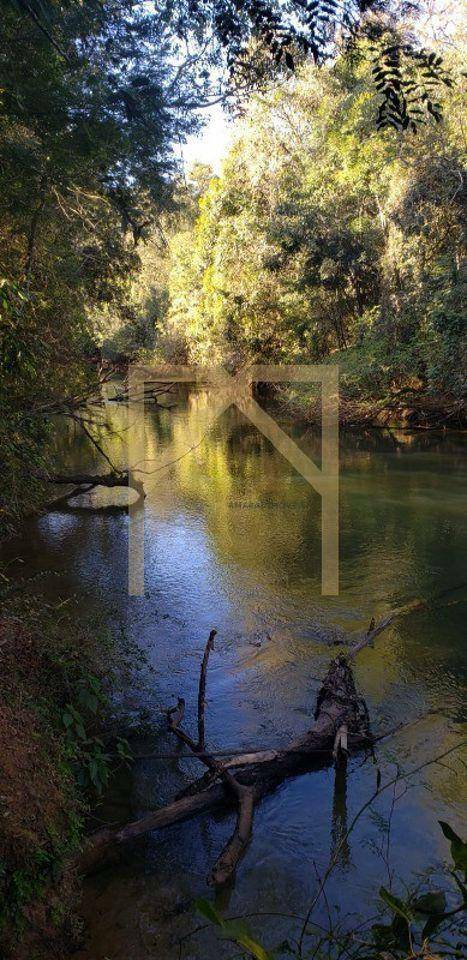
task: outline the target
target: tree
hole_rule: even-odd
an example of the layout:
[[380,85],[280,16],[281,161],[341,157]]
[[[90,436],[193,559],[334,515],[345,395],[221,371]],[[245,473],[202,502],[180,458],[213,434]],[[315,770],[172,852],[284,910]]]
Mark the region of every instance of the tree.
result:
[[[377,123],[379,128],[414,129],[429,115],[440,118],[441,106],[437,99],[439,87],[452,82],[444,68],[442,57],[424,48],[411,30],[406,18],[413,5],[388,0],[295,0],[176,0],[163,8],[171,18],[177,35],[189,45],[194,38],[202,47],[187,57],[191,63],[199,59],[205,64],[217,63],[219,44],[236,92],[261,84],[272,74],[294,71],[296,63],[311,56],[317,65],[335,58],[336,49],[351,51],[362,38],[370,40],[374,57],[373,78],[379,101]],[[58,0],[9,0],[12,4],[26,14],[62,57],[72,60],[62,39],[63,10],[76,6],[76,0],[65,4]],[[101,7],[108,12],[112,7],[121,19],[137,10],[140,14],[144,4],[135,0],[109,0]],[[131,91],[127,105],[131,111],[138,108],[138,91]],[[199,106],[199,90],[195,85],[190,106]],[[210,71],[203,69],[200,75],[207,79]],[[89,5],[93,17],[97,6]]]
[[196,113],[181,111],[189,80],[188,73],[176,66],[177,48],[167,8],[162,4],[157,13],[132,0],[111,0],[100,4],[51,3],[51,22],[42,29],[42,4],[10,3],[4,11],[0,44],[0,193],[1,359],[2,391],[0,397],[5,474],[1,489],[9,504],[2,509],[15,512],[34,487],[30,469],[48,432],[44,415],[58,401],[83,395],[93,379],[93,366],[83,364],[83,357],[95,353],[93,322],[102,313],[125,314],[130,280],[139,264],[137,246],[153,220],[171,203],[172,181],[176,166],[172,143],[197,126]]
[[[460,398],[459,354],[462,349],[461,295],[463,162],[458,88],[449,95],[444,121],[403,140],[394,132],[378,133],[373,126],[370,70],[366,59],[341,57],[332,68],[317,69],[303,64],[292,81],[253,98],[219,178],[214,179],[200,202],[200,213],[192,229],[172,241],[173,263],[170,275],[168,329],[185,339],[188,355],[198,362],[214,357],[237,365],[248,360],[321,361],[332,355],[344,365],[344,387],[349,397],[384,398],[388,392],[410,387]],[[453,58],[452,72],[460,69]]]

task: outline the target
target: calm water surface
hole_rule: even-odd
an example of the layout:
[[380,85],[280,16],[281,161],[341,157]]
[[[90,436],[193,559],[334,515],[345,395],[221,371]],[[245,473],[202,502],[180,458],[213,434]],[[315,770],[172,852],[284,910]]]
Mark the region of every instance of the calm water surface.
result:
[[[219,631],[209,670],[207,724],[209,744],[222,748],[280,745],[311,726],[316,690],[340,634],[364,629],[370,620],[415,597],[430,598],[465,581],[465,436],[396,432],[346,433],[341,438],[341,590],[338,599],[320,595],[320,500],[314,492],[235,409],[228,410],[200,444],[199,429],[207,404],[203,393],[186,396],[171,412],[146,412],[146,577],[144,598],[127,597],[128,515],[123,511],[90,510],[87,500],[27,522],[18,538],[4,547],[5,559],[23,558],[22,575],[46,571],[38,584],[52,598],[76,595],[84,611],[103,607],[105,619],[122,626],[146,654],[153,669],[139,689],[123,694],[124,706],[137,714],[143,708],[152,726],[132,744],[137,754],[175,750],[164,729],[160,710],[181,693],[187,700],[187,723],[194,721],[198,664],[210,628]],[[398,621],[358,658],[355,674],[370,710],[374,731],[383,731],[402,721],[419,720],[379,745],[376,759],[384,778],[427,760],[461,740],[467,601],[465,586]],[[232,829],[232,817],[205,816],[148,837],[127,854],[123,863],[87,881],[84,906],[89,936],[79,960],[171,960],[179,957],[178,939],[196,925],[190,904],[195,896],[212,896],[205,878]],[[256,812],[253,841],[239,869],[234,887],[218,897],[218,906],[231,912],[303,912],[317,888],[316,876],[326,868],[337,834],[375,789],[376,763],[358,756],[350,765],[345,802],[335,799],[333,770],[311,772],[281,786]],[[392,869],[406,881],[428,866],[436,870],[448,850],[436,822],[443,818],[462,829],[462,765],[454,755],[445,764],[426,767],[395,806],[389,851]],[[378,886],[389,881],[381,851],[392,795],[389,791],[358,824],[328,885],[328,901],[346,912],[363,917],[373,913]],[[199,772],[193,760],[157,760],[145,757],[116,784],[101,816],[111,820],[127,819],[163,803]],[[108,403],[106,413],[114,433],[108,442],[114,461],[124,464],[129,422],[126,408]],[[102,467],[82,439],[69,433],[59,443],[65,468]],[[202,934],[184,944],[183,958],[213,960],[225,954],[213,936]],[[252,928],[272,944],[280,942],[291,928],[285,920],[251,920]],[[282,421],[306,453],[319,462],[319,440],[306,427]],[[94,494],[93,506],[109,504],[110,491]],[[325,923],[325,905],[316,907],[315,919]]]

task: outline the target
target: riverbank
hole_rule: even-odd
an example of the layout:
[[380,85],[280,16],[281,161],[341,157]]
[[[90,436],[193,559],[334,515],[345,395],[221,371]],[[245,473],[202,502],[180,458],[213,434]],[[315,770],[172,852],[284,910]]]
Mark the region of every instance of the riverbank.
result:
[[[446,393],[430,393],[417,378],[409,378],[406,382],[390,387],[371,385],[372,376],[363,363],[356,382],[345,353],[338,356],[335,361],[339,368],[339,421],[342,426],[360,428],[370,426],[376,428],[393,427],[418,430],[458,430],[467,427],[467,412],[464,398]],[[288,417],[321,426],[321,402],[319,386],[313,388],[295,385],[258,383],[253,387],[257,400],[278,405]],[[156,355],[149,354],[144,357],[144,364],[156,371],[167,364]],[[118,373],[123,378],[127,377],[130,360],[119,357]],[[368,381],[365,388],[360,381]]]
[[53,603],[13,593],[17,588],[2,575],[4,593],[0,621],[0,760],[1,782],[0,855],[0,953],[9,960],[38,960],[65,957],[79,945],[83,931],[78,912],[82,887],[74,866],[91,812],[96,810],[115,768],[131,759],[126,742],[119,733],[122,719],[116,716],[112,698],[130,661],[130,649],[125,640],[114,636],[104,622],[84,618],[76,600]]
[[[432,396],[411,387],[397,389],[385,395],[373,397],[353,397],[348,395],[341,389],[339,397],[339,421],[342,427],[360,429],[364,427],[383,428],[399,428],[413,430],[461,430],[467,427],[467,412],[464,402],[444,395]],[[287,415],[320,426],[321,418],[321,400],[315,393],[282,387],[276,396],[276,400]]]

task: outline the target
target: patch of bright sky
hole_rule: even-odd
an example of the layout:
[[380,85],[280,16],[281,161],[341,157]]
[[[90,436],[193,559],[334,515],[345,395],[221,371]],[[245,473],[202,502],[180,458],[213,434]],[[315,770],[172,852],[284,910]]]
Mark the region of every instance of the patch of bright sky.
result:
[[219,173],[222,160],[226,154],[233,134],[233,124],[229,119],[219,103],[209,108],[207,122],[199,134],[188,138],[186,143],[182,145],[181,152],[186,171],[197,161],[208,164],[212,167],[215,173]]
[[[196,162],[209,163],[215,173],[219,174],[222,161],[226,154],[233,138],[235,125],[225,112],[219,103],[208,109],[205,125],[197,135],[188,138],[186,143],[181,146],[181,155],[186,171]],[[424,40],[427,46],[445,45],[449,46],[452,35],[458,34],[461,24],[465,22],[465,9],[454,0],[422,0],[418,28],[418,32],[424,35]]]

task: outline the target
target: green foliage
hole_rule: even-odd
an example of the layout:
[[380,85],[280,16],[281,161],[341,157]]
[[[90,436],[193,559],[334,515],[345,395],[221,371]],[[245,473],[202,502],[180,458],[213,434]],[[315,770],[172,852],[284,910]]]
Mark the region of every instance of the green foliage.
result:
[[316,0],[306,3],[301,0],[198,0],[181,1],[175,5],[181,30],[211,28],[225,50],[234,86],[241,88],[247,79],[256,86],[261,86],[268,79],[292,75],[299,64],[309,59],[321,65],[335,58],[337,52],[348,51],[354,56],[359,40],[370,40],[375,63],[373,80],[379,104],[377,123],[378,129],[415,130],[430,117],[440,120],[441,108],[438,97],[443,85],[449,86],[452,82],[440,55],[423,48],[414,35],[406,16],[410,8],[378,0],[368,0],[364,3],[352,0]]
[[73,614],[17,592],[8,593],[10,583],[6,572],[2,572],[2,675],[0,679],[0,749],[2,756],[2,817],[0,821],[0,947],[8,956],[14,942],[21,941],[26,955],[43,957],[57,936],[57,956],[65,930],[68,936],[73,920],[76,895],[76,878],[72,863],[82,844],[85,813],[101,798],[113,770],[132,762],[130,747],[119,731],[121,719],[115,718],[111,698],[122,674],[133,664],[132,649],[102,627],[98,620],[78,625]]
[[413,914],[409,906],[397,897],[389,892],[386,888],[382,887],[380,889],[380,897],[389,907],[396,916],[400,917],[410,924],[413,919]]
[[423,48],[417,48],[411,43],[405,43],[398,38],[396,33],[383,34],[375,48],[375,62],[372,73],[376,88],[381,93],[381,102],[378,110],[377,129],[393,128],[397,131],[409,129],[416,134],[419,125],[427,122],[430,117],[441,123],[442,115],[442,107],[437,98],[442,86],[452,87],[454,81],[445,70],[442,57]]
[[[384,299],[384,324],[391,327],[388,350],[414,336],[423,340],[420,363],[429,391],[443,381],[459,394],[461,377],[453,370],[459,350],[462,294],[459,277],[459,194],[451,201],[459,173],[458,146],[444,128],[431,149],[427,130],[422,147],[428,155],[419,185],[424,188],[422,228],[414,204],[404,211],[405,248],[399,253],[409,269],[401,281],[393,276],[391,244],[399,245],[399,209],[390,193],[401,177],[408,185],[419,152],[407,144],[397,160],[397,140],[385,128],[390,125],[410,130],[424,120],[439,121],[437,87],[450,81],[438,54],[424,52],[385,4],[270,0],[169,0],[153,5],[137,0],[105,0],[83,3],[78,0],[9,0],[4,4],[0,42],[0,439],[4,453],[0,515],[0,535],[11,530],[22,513],[37,506],[45,490],[38,477],[47,463],[48,418],[59,403],[72,403],[95,387],[99,345],[117,360],[161,347],[178,359],[225,359],[236,364],[249,357],[289,360],[322,357],[357,341],[363,315]],[[220,182],[201,169],[187,192],[180,188],[173,145],[200,126],[199,108],[220,95],[233,102],[257,89],[265,99],[252,106],[244,135],[233,151]],[[309,64],[336,57],[338,39],[348,53],[319,78]],[[176,237],[169,216],[177,201],[180,207]],[[279,76],[293,81],[271,90],[267,83]],[[441,232],[447,240],[434,252],[432,238]],[[164,325],[168,286],[172,295],[168,325]],[[379,123],[385,130],[377,137],[374,123],[380,101]],[[194,229],[188,223],[199,203],[199,219]],[[433,150],[442,163],[432,177]],[[457,96],[455,87],[449,93],[446,115]],[[173,260],[170,282],[164,273]]]
[[114,752],[110,753],[100,736],[93,732],[93,727],[109,709],[108,695],[104,691],[102,679],[85,671],[75,684],[75,695],[76,703],[67,702],[62,714],[62,721],[66,732],[67,746],[67,757],[72,763],[77,781],[81,788],[88,791],[94,791],[97,796],[101,796],[108,784],[111,771],[115,758],[123,762],[131,762],[132,756],[127,740],[117,737],[113,747]]
[[47,2],[29,4],[13,1],[3,5],[0,44],[0,435],[3,450],[0,534],[9,530],[21,514],[40,500],[42,488],[33,475],[43,469],[48,451],[40,449],[47,440],[47,418],[57,405],[85,395],[96,383],[96,329],[103,314],[128,318],[131,280],[140,264],[137,248],[150,224],[171,202],[171,180],[176,168],[171,144],[197,126],[196,110],[181,111],[186,96],[191,96],[197,68],[178,75],[176,67],[180,41],[170,25],[170,4],[158,5],[157,13],[136,0],[105,0],[101,3]]
[[[341,365],[344,400],[386,400],[395,394],[438,398],[459,405],[463,395],[462,358],[465,351],[462,268],[464,249],[462,220],[464,157],[460,128],[461,93],[458,86],[449,93],[444,120],[415,136],[409,132],[403,142],[395,132],[376,133],[373,128],[370,76],[366,59],[341,57],[331,69],[299,68],[293,83],[274,88],[252,100],[219,177],[213,178],[200,200],[197,217],[170,240],[169,307],[165,328],[168,344],[194,362],[223,362],[236,367],[248,361],[322,362],[328,359]],[[453,56],[451,65],[454,73],[460,69]]]
[[[460,890],[463,896],[462,902],[452,909],[447,909],[446,892],[441,889],[428,891],[422,894],[410,894],[403,900],[384,887],[380,888],[380,898],[394,915],[391,925],[376,924],[372,928],[374,942],[378,949],[393,951],[397,955],[404,954],[409,948],[414,951],[414,943],[418,941],[421,945],[425,944],[439,928],[467,909],[467,900],[465,888]],[[465,871],[467,852],[467,844],[461,840],[448,824],[439,821],[444,834],[451,842],[451,853],[454,869]]]
[[271,954],[264,949],[251,935],[246,924],[242,920],[234,919],[224,919],[222,916],[210,902],[200,897],[196,902],[196,906],[200,914],[217,927],[219,939],[231,941],[237,944],[244,952],[245,956],[252,957],[256,960],[271,960]]

